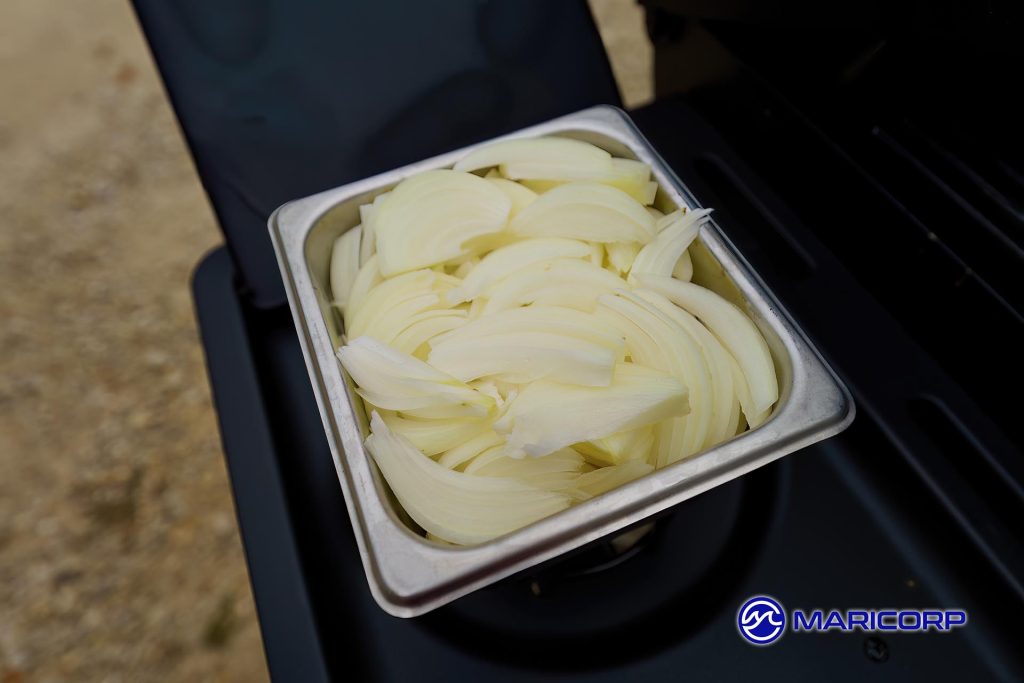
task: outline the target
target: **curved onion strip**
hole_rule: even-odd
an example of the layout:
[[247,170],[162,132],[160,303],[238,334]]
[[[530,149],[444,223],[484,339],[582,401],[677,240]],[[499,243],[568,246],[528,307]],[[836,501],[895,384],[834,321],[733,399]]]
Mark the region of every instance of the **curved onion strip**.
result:
[[630,271],[638,254],[641,250],[641,245],[636,242],[614,242],[606,245],[609,263],[620,275],[624,275]]
[[701,209],[679,215],[673,222],[662,230],[653,241],[644,246],[636,256],[630,271],[630,283],[639,273],[649,273],[657,275],[669,276],[678,261],[699,233],[700,227],[712,211],[708,209]]
[[584,242],[560,238],[537,238],[529,239],[496,249],[484,257],[479,264],[463,279],[462,283],[447,293],[448,303],[455,304],[474,299],[490,285],[526,267],[560,258],[583,258],[589,255],[590,247]]
[[623,281],[613,273],[582,260],[568,259],[558,259],[522,269],[489,287],[481,296],[487,300],[483,310],[485,314],[525,305],[536,304],[564,306],[584,311],[592,311],[600,294],[610,292],[623,286]]
[[[435,301],[424,303],[420,310],[432,307],[440,307],[440,299],[434,290],[439,274],[430,270],[422,270],[406,273],[383,281],[371,289],[357,308],[353,310],[347,325],[347,331],[350,337],[362,336],[370,327],[379,328],[382,324],[381,317],[396,306],[410,300],[426,295],[435,297]],[[418,312],[414,310],[406,315]]]
[[733,385],[733,374],[729,354],[714,335],[709,332],[700,322],[689,313],[675,305],[665,297],[649,290],[636,290],[636,295],[644,299],[659,309],[689,333],[697,342],[704,356],[705,362],[710,371],[713,394],[713,403],[712,416],[707,437],[702,447],[706,449],[734,435],[736,426],[730,427],[731,412],[736,401],[736,395]]
[[493,184],[505,194],[511,202],[511,207],[509,215],[510,219],[516,215],[522,210],[534,202],[537,198],[537,193],[525,186],[514,181],[499,177],[495,178],[487,178],[487,180]]
[[478,392],[456,379],[407,354],[397,351],[369,337],[358,337],[337,351],[339,360],[357,385],[359,394],[376,407],[407,412],[424,410],[425,414],[440,417],[453,417],[463,415],[486,416],[495,406],[494,399]]
[[433,346],[426,361],[434,367],[465,382],[487,376],[513,383],[524,383],[542,379],[592,386],[607,386],[610,382],[617,354],[607,347],[576,337],[541,331],[518,331],[489,337],[483,345],[474,339],[462,340],[450,338]]
[[425,359],[429,349],[425,347],[433,338],[458,328],[465,324],[468,318],[467,311],[436,309],[418,314],[412,322],[389,342],[389,346],[405,353]]
[[673,268],[672,272],[672,276],[680,280],[690,282],[693,275],[693,265],[690,253],[687,249],[680,257]]
[[614,296],[603,296],[600,301],[602,305],[633,324],[633,335],[626,338],[631,355],[635,350],[640,363],[663,363],[657,367],[678,379],[690,389],[690,414],[662,433],[668,440],[659,437],[657,464],[659,468],[689,456],[701,450],[708,432],[713,410],[710,374],[699,346],[685,330],[650,304],[631,293],[619,290]]
[[649,425],[642,427],[617,433],[602,438],[576,444],[572,447],[590,462],[599,466],[606,466],[618,464],[633,459],[641,459],[646,460],[654,438],[653,426]]
[[646,275],[637,275],[638,285],[662,294],[674,303],[699,318],[729,351],[739,366],[749,388],[749,397],[740,396],[743,411],[752,427],[764,421],[772,407],[778,399],[778,383],[770,351],[767,344],[754,324],[741,309],[712,291],[694,284],[665,277]]
[[[572,449],[561,449],[546,456],[538,458],[516,459],[505,455],[487,462],[476,468],[473,473],[477,476],[496,477],[511,477],[528,483],[542,489],[557,491],[565,491],[574,485],[584,465],[584,459]],[[465,469],[469,474],[469,466]]]
[[374,225],[374,212],[385,200],[390,193],[385,192],[375,198],[371,204],[364,204],[359,207],[360,217],[362,224],[362,237],[360,245],[360,266],[365,265],[370,258],[376,253],[376,237]]
[[380,273],[377,263],[377,257],[373,254],[359,270],[349,292],[347,305],[344,312],[344,320],[347,334],[354,317],[361,307],[369,291],[375,287],[383,281],[383,277]]
[[568,138],[554,137],[541,137],[528,139],[515,139],[496,142],[472,151],[453,166],[456,171],[473,171],[489,167],[501,166],[504,177],[515,179],[526,178],[561,178],[574,172],[592,172],[596,170],[612,170],[611,155],[606,151],[588,143]]
[[611,386],[605,387],[586,387],[556,383],[541,380],[528,384],[510,404],[505,414],[495,424],[495,431],[508,434],[508,454],[514,457],[525,455],[539,457],[575,443],[600,438],[610,434],[642,426],[685,413],[687,409],[687,390],[677,379],[659,371],[638,365],[627,363],[616,365]]
[[489,429],[446,452],[438,460],[439,464],[450,469],[454,469],[475,458],[481,453],[491,448],[505,444],[505,437],[497,433],[493,429]]
[[401,273],[445,262],[469,253],[462,245],[469,240],[500,232],[505,228],[512,203],[505,193],[489,181],[474,175],[450,170],[431,170],[403,180],[372,213],[380,271],[387,277]]
[[641,460],[632,460],[616,465],[602,468],[580,475],[574,483],[574,488],[579,498],[584,499],[596,496],[623,485],[648,474],[654,470],[653,466]]
[[528,307],[506,309],[472,321],[452,332],[439,336],[430,342],[433,347],[445,342],[456,340],[462,341],[475,340],[483,342],[486,338],[504,334],[531,331],[541,331],[574,337],[597,344],[621,354],[624,348],[624,343],[617,329],[593,314],[561,306],[532,305]]
[[636,242],[646,243],[655,236],[654,220],[642,205],[623,191],[613,187],[591,182],[572,182],[551,189],[522,211],[508,225],[512,233],[527,236],[554,236],[598,242]]
[[[537,193],[542,194],[569,181],[589,181],[615,187],[625,192],[642,204],[647,205],[654,201],[658,185],[650,180],[651,168],[645,163],[629,159],[613,158],[609,169],[597,168],[586,169],[582,168],[575,168],[557,178],[529,178],[522,176],[519,182]],[[506,172],[519,170],[506,167]]]
[[536,488],[516,479],[496,477],[477,477],[447,469],[422,454],[406,439],[392,432],[375,411],[371,416],[371,433],[366,442],[366,446],[401,505],[415,522],[428,532],[446,541],[462,544],[480,543],[513,531],[568,507],[571,502],[569,496]]
[[357,226],[339,236],[333,244],[330,262],[329,275],[330,287],[334,305],[344,310],[348,302],[349,294],[359,271],[359,247],[362,230],[361,226]]
[[478,435],[491,426],[487,419],[469,419],[455,418],[436,420],[413,420],[393,411],[379,410],[381,417],[392,431],[405,437],[419,450],[427,456],[433,456],[449,450]]

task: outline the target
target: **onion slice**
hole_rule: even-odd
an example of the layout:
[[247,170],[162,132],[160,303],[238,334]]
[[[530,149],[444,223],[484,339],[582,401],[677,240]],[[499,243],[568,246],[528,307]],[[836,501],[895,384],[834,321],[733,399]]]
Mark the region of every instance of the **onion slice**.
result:
[[356,226],[339,236],[335,241],[332,248],[329,273],[331,291],[333,298],[333,304],[343,311],[346,308],[351,290],[360,268],[360,253],[359,249],[362,232],[361,226]]
[[512,205],[508,196],[492,182],[474,175],[450,170],[431,170],[411,177],[401,182],[373,212],[373,222],[380,270],[385,277],[445,262],[472,253],[462,245],[469,240],[501,232],[505,227]]
[[677,305],[699,318],[729,351],[741,369],[749,390],[749,396],[740,395],[743,411],[751,427],[761,423],[778,399],[778,383],[770,351],[763,337],[754,324],[741,309],[712,291],[694,284],[665,277],[649,275],[637,275],[638,285],[662,294]]
[[591,182],[572,182],[551,189],[518,214],[508,225],[512,233],[527,236],[561,237],[605,243],[612,242],[640,242],[646,244],[655,234],[654,219],[639,202],[618,188]]
[[406,412],[411,415],[433,417],[486,416],[496,407],[494,399],[475,390],[458,380],[409,355],[395,350],[370,337],[358,337],[339,349],[337,357],[358,387],[357,391],[367,402],[376,407]]
[[610,172],[612,168],[612,158],[608,152],[588,143],[563,137],[538,137],[540,138],[515,139],[496,142],[472,151],[453,166],[456,171],[472,171],[500,165],[502,175],[510,179],[533,178],[550,178],[559,179],[576,174],[605,171]]
[[462,283],[447,293],[447,301],[453,305],[476,298],[490,285],[526,267],[560,258],[586,258],[590,253],[590,248],[586,243],[575,240],[559,238],[536,238],[526,240],[496,249],[485,256],[477,266],[464,278]]
[[641,249],[633,262],[630,272],[630,282],[632,283],[638,273],[646,273],[665,276],[671,275],[676,264],[697,236],[702,225],[706,222],[711,209],[702,209],[680,214],[669,214],[675,217],[669,225],[659,232],[656,238]]
[[605,387],[586,387],[539,380],[525,386],[494,426],[496,432],[508,434],[508,455],[539,457],[573,444],[603,437],[618,432],[639,427],[682,414],[688,410],[687,389],[674,377],[650,368],[630,363],[616,365],[611,386]]
[[422,454],[405,438],[392,432],[375,410],[371,416],[371,434],[366,441],[366,446],[398,501],[414,521],[426,531],[446,541],[466,545],[484,542],[511,532],[568,507],[572,501],[567,495],[537,488],[514,478],[473,476],[447,469]]

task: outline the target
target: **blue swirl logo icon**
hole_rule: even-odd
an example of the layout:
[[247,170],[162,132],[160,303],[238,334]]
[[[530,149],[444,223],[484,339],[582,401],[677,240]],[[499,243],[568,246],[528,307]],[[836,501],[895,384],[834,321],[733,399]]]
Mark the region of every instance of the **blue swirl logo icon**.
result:
[[740,633],[747,641],[755,645],[768,645],[777,640],[785,631],[786,617],[785,612],[781,604],[773,598],[766,596],[755,596],[746,601],[739,610],[737,616],[737,626]]

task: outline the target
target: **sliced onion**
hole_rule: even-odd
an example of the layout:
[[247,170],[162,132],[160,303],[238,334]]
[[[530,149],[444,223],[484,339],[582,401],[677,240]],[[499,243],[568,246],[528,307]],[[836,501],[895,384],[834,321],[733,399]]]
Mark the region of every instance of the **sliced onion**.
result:
[[635,242],[647,243],[654,235],[654,220],[641,204],[624,192],[614,187],[591,182],[572,182],[551,189],[518,214],[508,225],[512,233],[527,236],[561,237],[606,243],[611,242]]
[[476,339],[461,339],[452,336],[433,346],[426,361],[434,367],[463,381],[489,377],[512,383],[524,383],[542,379],[592,386],[606,386],[610,384],[617,353],[605,346],[576,337],[543,331],[519,331],[490,336],[483,345]]
[[568,336],[599,345],[616,352],[620,357],[624,349],[622,337],[616,328],[594,314],[560,306],[533,305],[525,308],[510,308],[476,319],[457,329],[439,336],[431,342],[431,347],[450,341],[471,342],[486,344],[489,338],[512,333],[531,332],[545,332]]
[[660,468],[699,452],[703,446],[709,429],[713,411],[711,377],[699,345],[686,331],[650,304],[631,293],[621,290],[612,295],[603,296],[600,300],[601,306],[616,314],[618,318],[629,325],[623,328],[628,349],[634,360],[669,373],[689,388],[691,413],[659,426],[656,465]]
[[560,258],[585,258],[590,252],[589,246],[584,242],[560,238],[537,238],[529,239],[496,249],[484,257],[478,266],[465,277],[462,283],[447,294],[448,303],[455,304],[474,299],[490,285],[526,267]]
[[461,466],[477,457],[481,453],[491,448],[504,445],[505,437],[497,433],[492,429],[487,429],[474,437],[444,453],[438,460],[439,464],[451,470]]
[[426,456],[433,456],[452,449],[490,428],[490,421],[482,418],[477,419],[455,418],[432,420],[417,420],[404,417],[398,412],[381,410],[380,415],[389,428],[407,439]]
[[344,311],[344,319],[347,334],[354,317],[361,307],[368,293],[384,280],[379,270],[377,257],[374,253],[359,270],[349,291],[347,305]]
[[654,470],[653,466],[641,460],[632,460],[613,466],[603,467],[591,472],[579,475],[574,484],[574,489],[578,492],[577,496],[583,499],[597,496],[648,474]]
[[447,283],[440,274],[430,270],[420,270],[403,274],[383,281],[371,289],[357,309],[353,311],[347,326],[348,336],[355,337],[366,334],[389,341],[408,324],[410,316],[425,310],[445,307],[440,295],[447,291]]
[[[511,477],[528,483],[539,488],[556,491],[565,491],[575,484],[584,464],[583,458],[576,452],[571,449],[561,449],[550,454],[539,458],[517,459],[504,455],[499,447],[499,457],[492,458],[487,454],[482,454],[466,468],[466,473],[478,476],[495,477]],[[478,465],[471,470],[472,465]]]
[[468,319],[467,311],[455,310],[435,309],[422,312],[413,316],[409,319],[407,327],[396,335],[390,340],[382,340],[393,348],[425,360],[428,350],[425,345],[438,336],[465,325]]
[[330,285],[334,304],[344,311],[348,301],[350,292],[359,270],[359,247],[362,230],[360,226],[356,226],[339,236],[333,244],[330,265]]
[[625,283],[613,273],[582,260],[568,259],[559,259],[538,264],[521,270],[487,288],[481,296],[487,300],[482,313],[488,314],[507,309],[532,304],[563,306],[584,311],[594,311],[598,295],[619,289]]
[[513,217],[536,200],[538,195],[531,189],[517,182],[499,177],[486,179],[492,183],[505,194],[511,202],[511,206],[509,218]]
[[516,139],[497,142],[475,150],[454,165],[456,171],[472,171],[495,166],[502,166],[502,175],[510,179],[533,178],[562,178],[572,174],[604,170],[610,171],[612,167],[611,155],[606,151],[588,143],[568,138],[554,137],[541,137],[537,138]]
[[669,276],[679,260],[697,236],[701,227],[710,213],[711,209],[701,209],[683,214],[672,214],[677,216],[669,225],[659,232],[656,238],[641,249],[633,262],[630,272],[630,283],[639,273],[648,273],[658,275]]
[[446,541],[461,544],[481,543],[511,532],[568,507],[571,501],[566,495],[537,488],[514,478],[472,476],[445,468],[422,454],[405,438],[392,432],[375,411],[371,416],[371,433],[366,442],[366,446],[398,501],[414,521],[426,531]]
[[688,408],[686,388],[675,378],[653,369],[630,363],[616,365],[611,386],[605,387],[587,387],[556,383],[542,380],[526,385],[509,406],[506,413],[495,424],[495,431],[508,434],[508,454],[514,457],[530,456],[537,457],[580,442],[601,438],[610,434],[650,424],[685,413]]
[[752,427],[766,419],[772,407],[778,399],[778,384],[774,366],[767,344],[754,324],[741,309],[712,291],[694,284],[665,277],[649,275],[637,275],[637,281],[639,285],[662,294],[674,303],[699,318],[729,351],[739,366],[749,388],[749,397],[740,396],[743,411]]
[[462,382],[409,355],[392,349],[369,337],[358,337],[339,349],[338,356],[342,364],[358,387],[357,391],[364,399],[375,407],[405,412],[411,415],[431,417],[487,416],[495,407],[494,399],[476,391]]
[[730,355],[715,336],[698,320],[689,313],[675,305],[665,297],[649,290],[638,289],[635,293],[659,309],[690,334],[700,347],[710,374],[713,398],[712,405],[712,415],[708,433],[702,448],[708,448],[734,435],[735,427],[730,427],[732,409],[736,401],[736,393],[734,389],[732,364]]
[[651,425],[617,433],[602,438],[576,444],[572,447],[580,453],[590,462],[599,466],[608,466],[618,464],[633,459],[647,460],[654,438],[654,431]]
[[654,201],[658,185],[650,180],[651,167],[643,162],[628,159],[612,158],[610,168],[576,168],[557,178],[539,178],[527,179],[524,175],[521,183],[537,193],[542,194],[567,182],[576,181],[589,181],[615,187],[625,192],[641,204],[648,205]]
[[380,270],[385,277],[445,262],[470,252],[463,247],[464,243],[474,238],[501,232],[505,227],[512,204],[507,195],[490,181],[471,174],[448,170],[432,170],[408,178],[399,184],[372,214]]
[[624,275],[629,272],[637,256],[641,249],[641,245],[636,242],[614,242],[606,245],[609,263],[620,275]]
[[680,280],[690,282],[693,275],[693,265],[690,253],[687,249],[680,257],[673,268],[672,272],[672,276]]

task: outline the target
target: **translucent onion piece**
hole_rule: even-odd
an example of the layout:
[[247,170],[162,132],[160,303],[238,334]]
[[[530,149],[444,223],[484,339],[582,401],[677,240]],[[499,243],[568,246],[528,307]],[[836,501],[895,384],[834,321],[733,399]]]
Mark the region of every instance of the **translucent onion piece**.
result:
[[501,232],[506,225],[512,202],[504,192],[491,182],[472,174],[449,170],[431,170],[411,177],[401,182],[372,214],[380,270],[385,277],[445,262],[470,252],[462,245],[473,238]]
[[385,192],[375,198],[372,203],[363,205],[359,208],[362,225],[362,237],[360,245],[360,266],[365,265],[376,252],[376,237],[373,216],[374,212],[387,197],[391,193]]
[[402,506],[414,521],[426,531],[445,541],[462,544],[480,543],[511,532],[568,507],[571,501],[567,495],[536,488],[516,479],[500,477],[479,477],[449,470],[420,453],[408,440],[392,432],[375,411],[371,417],[371,434],[365,443],[382,474]]
[[339,349],[338,356],[343,366],[358,386],[357,392],[374,407],[406,412],[411,415],[431,417],[486,416],[495,408],[495,400],[474,390],[462,382],[407,354],[392,349],[369,337],[358,337]]
[[598,267],[603,267],[605,252],[604,244],[592,242],[589,243],[590,249],[590,263]]
[[670,276],[680,258],[697,236],[701,226],[711,212],[711,209],[702,209],[681,214],[659,233],[656,238],[642,248],[631,265],[630,282],[640,273],[649,273],[657,275]]
[[525,208],[531,204],[537,199],[537,193],[521,184],[514,181],[499,177],[497,178],[486,178],[502,191],[511,200],[511,207],[509,217],[512,218]]
[[438,336],[464,325],[468,319],[467,311],[435,309],[422,312],[412,317],[408,322],[408,326],[392,339],[384,342],[397,350],[425,359],[428,349],[421,349],[431,340]]
[[454,448],[490,428],[490,422],[486,419],[476,419],[456,418],[436,420],[415,420],[406,418],[395,412],[380,410],[381,416],[390,429],[406,438],[419,450],[427,456],[433,456]]
[[531,331],[541,331],[573,337],[611,349],[620,355],[624,348],[623,339],[616,328],[594,314],[560,306],[533,305],[528,307],[506,309],[475,320],[459,328],[432,340],[431,347],[449,341],[489,343],[487,339],[494,336]]
[[367,334],[383,340],[390,340],[407,325],[409,317],[423,310],[445,307],[439,294],[447,291],[448,287],[443,275],[430,270],[420,270],[403,274],[383,281],[371,289],[360,304],[358,310],[354,310],[347,324],[347,331],[351,338]]
[[600,495],[648,474],[654,470],[653,466],[641,460],[632,460],[617,465],[600,468],[592,472],[581,474],[574,483],[574,488],[580,498],[584,499]]
[[655,220],[655,224],[657,227],[657,222],[666,215],[658,209],[652,206],[647,206],[646,208],[648,212]]
[[515,307],[534,304],[563,306],[584,311],[594,311],[598,295],[623,287],[624,281],[611,272],[583,260],[561,259],[538,264],[521,270],[489,287],[482,295],[487,301],[483,309],[484,315]]
[[571,182],[548,191],[517,215],[508,225],[512,233],[529,236],[563,237],[598,242],[640,242],[646,244],[655,235],[654,220],[642,205],[626,193],[614,187],[591,182]]
[[652,425],[613,434],[603,438],[576,444],[572,447],[580,453],[590,462],[599,466],[615,465],[633,459],[647,459],[654,437],[654,431]]
[[[571,449],[561,449],[541,458],[517,459],[504,455],[491,459],[476,467],[472,473],[477,476],[498,477],[512,477],[546,490],[563,491],[573,486],[582,470],[584,461],[580,454]],[[465,472],[471,473],[468,465]],[[475,465],[476,461],[470,464]]]
[[687,249],[680,257],[673,268],[672,272],[672,276],[680,280],[690,282],[693,275],[693,265],[691,255]]
[[330,285],[334,304],[344,311],[347,304],[350,292],[359,270],[359,245],[362,231],[360,226],[356,226],[339,236],[333,244],[330,265]]
[[352,320],[361,307],[369,291],[382,282],[383,278],[379,270],[377,256],[373,255],[361,267],[358,272],[349,292],[347,305],[344,311],[344,317],[346,333],[348,333]]
[[462,283],[447,294],[448,303],[455,304],[474,299],[490,285],[526,267],[560,258],[583,258],[589,255],[590,249],[586,243],[575,240],[556,238],[536,238],[522,241],[496,249],[484,257],[480,262],[464,279]]
[[505,414],[495,424],[495,431],[508,434],[507,453],[514,457],[528,456],[537,457],[580,442],[601,438],[607,435],[653,423],[685,413],[688,409],[687,390],[678,380],[662,372],[638,365],[628,363],[616,365],[611,386],[605,387],[587,387],[556,383],[542,380],[526,385],[509,406]]
[[629,353],[636,361],[669,373],[690,389],[691,414],[659,426],[656,464],[660,468],[700,451],[708,433],[713,412],[711,377],[699,345],[685,330],[650,304],[631,293],[620,290],[613,296],[602,296],[600,304],[631,325],[624,330]]
[[[618,354],[605,346],[576,337],[541,331],[519,331],[489,336],[484,344],[475,339],[460,339],[453,336],[433,346],[426,361],[434,367],[465,382],[487,376],[513,383],[524,383],[542,379],[592,386],[606,386],[611,383],[612,373]],[[476,322],[486,322],[489,318],[485,317]]]
[[662,294],[674,303],[699,318],[729,351],[741,369],[749,390],[749,396],[740,395],[743,411],[752,427],[764,421],[772,407],[778,399],[778,383],[772,358],[766,342],[754,324],[741,309],[712,291],[694,284],[664,277],[637,274],[638,285]]
[[452,273],[455,277],[462,279],[466,277],[480,262],[479,257],[474,257],[465,261],[464,261],[457,266]]
[[472,171],[495,166],[502,166],[502,175],[510,179],[531,178],[562,178],[573,173],[611,170],[611,156],[608,152],[586,142],[560,137],[542,137],[529,139],[516,139],[497,142],[475,150],[454,165],[456,171]]
[[439,464],[450,469],[454,469],[468,462],[486,450],[505,444],[505,437],[497,433],[491,428],[483,432],[446,452],[438,460]]
[[[615,187],[625,192],[643,205],[651,204],[656,197],[657,184],[650,180],[651,168],[646,164],[639,161],[617,158],[613,158],[609,169],[595,168],[575,168],[556,178],[539,178],[527,179],[527,176],[515,176],[522,178],[521,183],[538,193],[542,194],[569,181],[589,181]],[[520,169],[505,169],[511,171]]]
[[678,307],[662,295],[652,291],[639,289],[634,293],[655,306],[688,332],[700,347],[711,376],[711,384],[713,393],[712,416],[707,437],[702,447],[706,449],[734,435],[736,426],[730,427],[732,409],[736,401],[731,357],[715,336],[698,320],[686,311]]
[[637,256],[641,249],[641,245],[636,242],[614,242],[606,245],[609,263],[620,275],[624,275],[629,272]]

